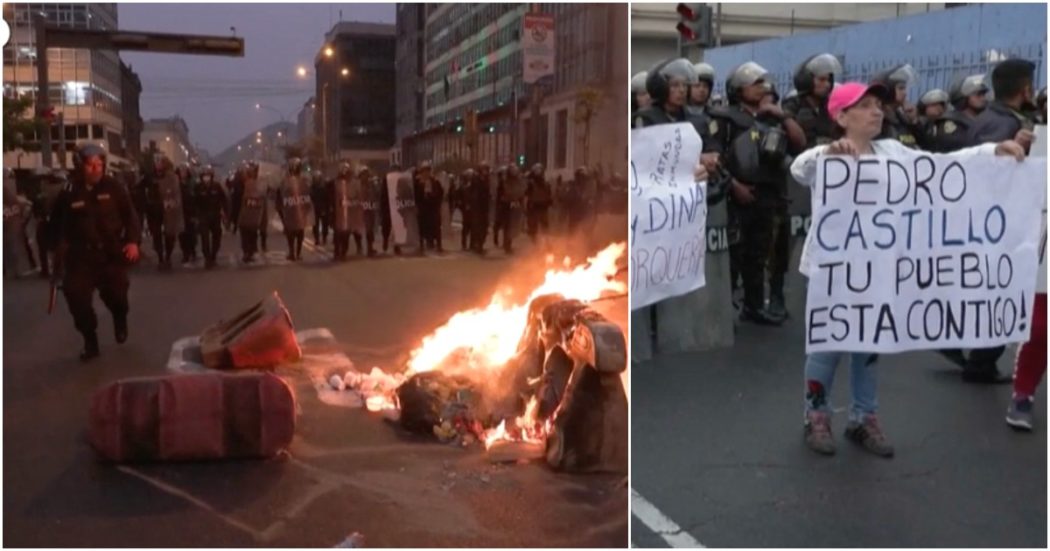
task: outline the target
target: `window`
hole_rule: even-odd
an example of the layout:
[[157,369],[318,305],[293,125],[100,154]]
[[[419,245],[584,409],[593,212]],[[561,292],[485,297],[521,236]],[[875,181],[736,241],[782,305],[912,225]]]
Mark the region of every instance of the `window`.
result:
[[90,137],[88,131],[88,125],[84,124],[81,124],[76,126],[77,139],[89,139]]
[[100,139],[104,138],[104,134],[102,126],[97,124],[95,125],[91,125],[92,133],[91,138],[96,139]]

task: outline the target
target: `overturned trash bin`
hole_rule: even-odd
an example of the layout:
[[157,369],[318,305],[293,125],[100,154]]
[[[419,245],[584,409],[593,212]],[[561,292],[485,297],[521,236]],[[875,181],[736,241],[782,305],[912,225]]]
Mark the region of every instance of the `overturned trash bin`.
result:
[[278,295],[275,293],[229,320],[223,320],[205,329],[200,339],[201,351],[204,365],[211,369],[240,369],[269,368],[282,363],[298,361],[303,355],[296,338],[290,314]]
[[280,378],[270,373],[203,373],[124,379],[108,384],[94,393],[89,418],[88,438],[92,447],[103,459],[118,462],[205,460],[272,457],[289,446],[294,436],[296,421],[296,404],[292,388]]

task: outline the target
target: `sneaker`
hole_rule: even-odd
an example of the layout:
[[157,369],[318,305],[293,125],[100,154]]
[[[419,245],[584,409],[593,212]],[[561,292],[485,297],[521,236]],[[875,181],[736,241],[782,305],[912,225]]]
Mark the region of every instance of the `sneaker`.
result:
[[863,423],[859,423],[852,421],[848,424],[845,430],[845,436],[849,439],[861,445],[869,451],[879,456],[888,458],[894,456],[894,448],[889,443],[885,435],[882,430],[877,418],[873,414],[865,417]]
[[812,411],[807,413],[804,429],[805,442],[809,448],[823,455],[834,455],[836,451],[835,443],[832,435],[829,414],[819,411]]
[[1026,397],[1013,400],[1006,416],[1006,423],[1015,429],[1031,432],[1033,429],[1033,417],[1032,412],[1033,402],[1030,397]]

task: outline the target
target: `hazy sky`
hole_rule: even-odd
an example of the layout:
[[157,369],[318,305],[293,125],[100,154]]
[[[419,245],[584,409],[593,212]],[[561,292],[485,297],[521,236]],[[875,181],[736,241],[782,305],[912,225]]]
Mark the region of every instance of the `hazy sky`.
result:
[[314,57],[321,47],[324,35],[338,20],[357,21],[393,23],[395,19],[395,4],[122,4],[118,7],[120,29],[177,33],[231,36],[230,26],[236,27],[236,35],[245,39],[244,58],[123,52],[121,56],[141,78],[143,86],[141,109],[143,119],[167,117],[177,114],[185,119],[189,127],[191,141],[216,154],[255,129],[280,120],[280,116],[272,110],[256,110],[253,105],[260,103],[280,111],[288,121],[295,123],[299,109],[315,90],[312,72],[305,80],[296,76],[296,67],[303,64],[312,71]]

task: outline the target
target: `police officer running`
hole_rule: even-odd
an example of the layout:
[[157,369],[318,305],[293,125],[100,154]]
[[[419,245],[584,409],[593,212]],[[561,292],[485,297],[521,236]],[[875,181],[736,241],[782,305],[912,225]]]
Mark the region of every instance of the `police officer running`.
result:
[[118,343],[124,343],[128,336],[128,265],[138,260],[141,228],[128,191],[105,174],[106,154],[104,149],[93,144],[84,146],[77,152],[75,172],[71,184],[58,195],[52,220],[53,234],[57,238],[55,280],[61,278],[64,294],[76,327],[84,339],[84,349],[80,355],[82,362],[98,357],[97,320],[92,304],[94,291],[98,289],[100,297],[113,316],[115,338]]

